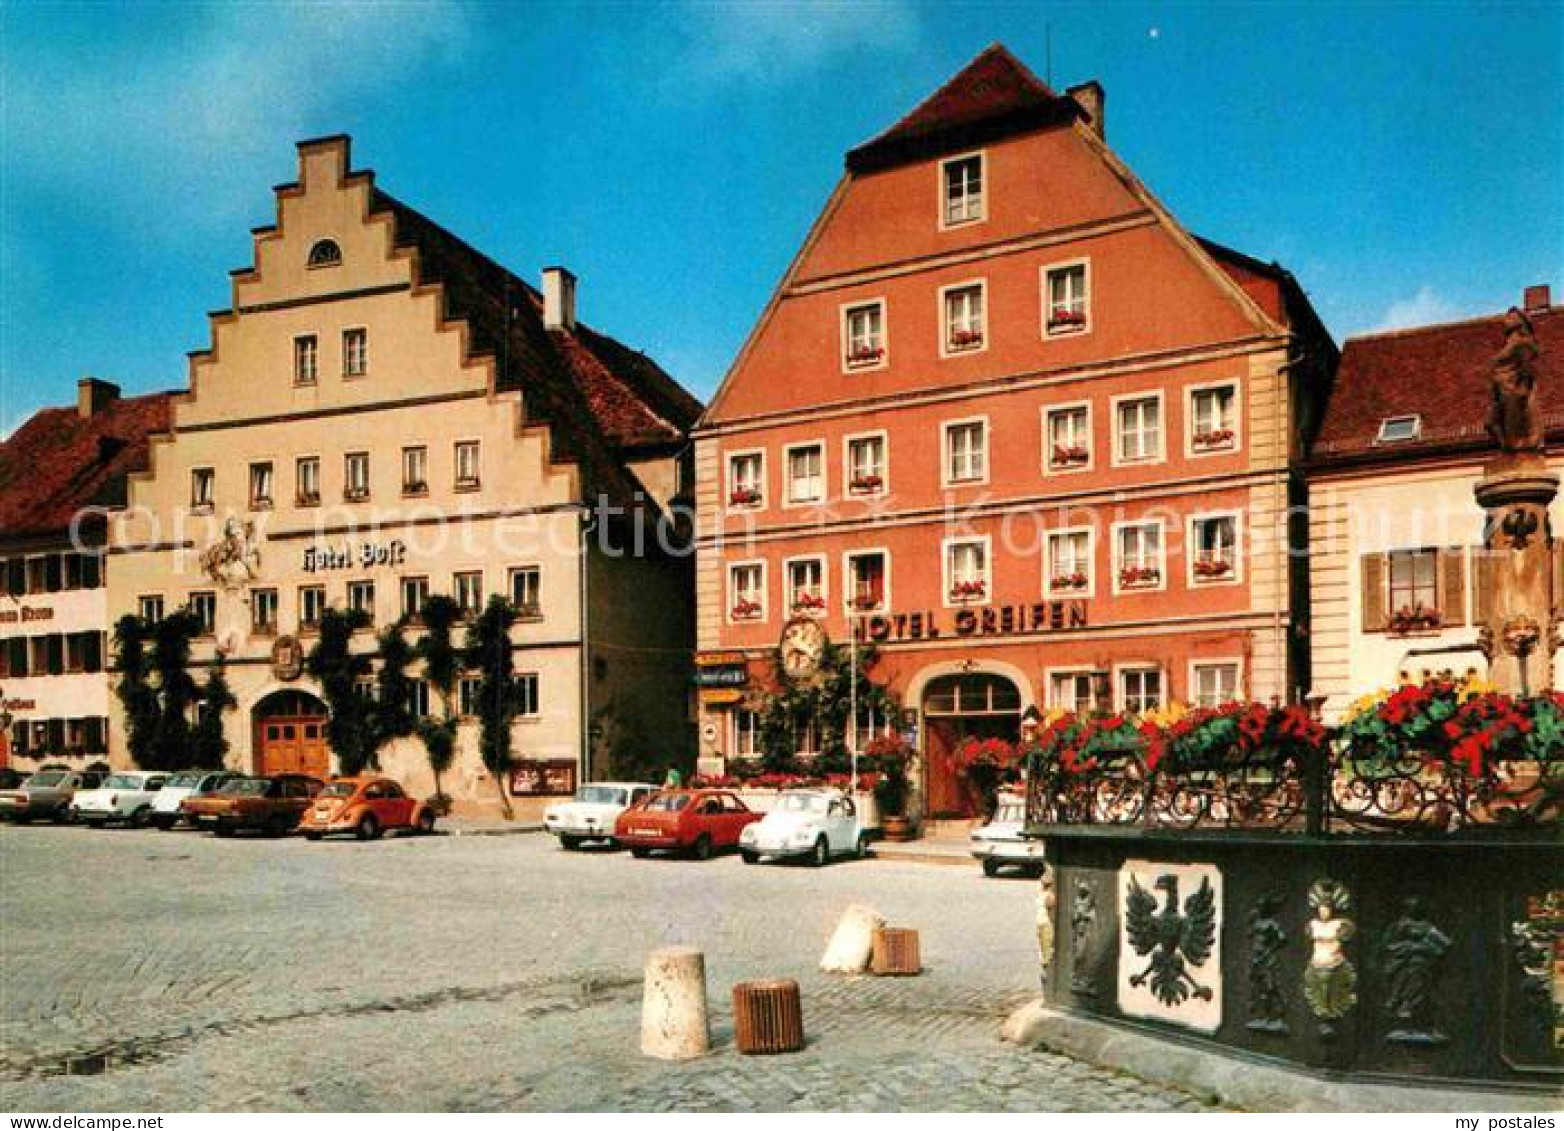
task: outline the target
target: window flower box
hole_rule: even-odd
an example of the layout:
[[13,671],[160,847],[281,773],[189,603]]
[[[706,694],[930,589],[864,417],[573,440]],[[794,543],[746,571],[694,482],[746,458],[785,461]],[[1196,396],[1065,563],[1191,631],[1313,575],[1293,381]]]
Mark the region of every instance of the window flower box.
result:
[[885,352],[883,347],[874,346],[872,347],[857,347],[850,350],[847,355],[847,365],[852,366],[864,366],[878,363],[883,359]]
[[516,608],[517,618],[523,620],[541,620],[543,615],[540,603],[536,602],[521,603]]
[[804,593],[797,596],[791,605],[795,612],[823,612],[826,608],[826,602],[824,597],[818,594],[810,593]]
[[759,489],[752,487],[740,487],[734,489],[730,494],[729,501],[731,506],[754,506],[759,504],[762,497]]
[[758,619],[762,611],[760,602],[741,598],[733,604],[731,611],[732,619],[737,620],[751,620]]
[[1120,588],[1129,589],[1146,588],[1156,586],[1160,581],[1160,570],[1156,567],[1131,565],[1122,567],[1119,572]]
[[1060,309],[1051,312],[1048,321],[1048,328],[1050,332],[1065,332],[1081,330],[1085,328],[1087,321],[1086,312]]
[[855,611],[862,612],[874,612],[880,610],[883,606],[883,598],[869,595],[855,597],[852,602],[852,606]]
[[952,349],[971,349],[982,345],[985,336],[981,330],[957,330],[950,333],[949,344]]
[[[427,494],[428,489],[426,481],[421,480],[405,482],[403,488],[403,493],[407,495],[422,495]],[[458,487],[462,486],[459,480]]]
[[1089,462],[1089,449],[1083,445],[1055,445],[1052,452],[1051,465],[1056,468],[1065,468],[1082,466]]
[[1235,433],[1233,429],[1227,428],[1219,428],[1197,433],[1193,436],[1193,443],[1195,448],[1202,451],[1219,450],[1232,447],[1235,440]]
[[296,506],[303,507],[310,507],[319,506],[321,499],[318,492],[299,492],[296,497]]
[[951,598],[958,601],[979,600],[985,597],[987,588],[985,580],[965,580],[956,582],[952,587],[950,592]]
[[1198,559],[1194,564],[1194,573],[1197,579],[1204,580],[1212,580],[1224,578],[1233,574],[1234,566],[1231,561],[1223,558]]
[[879,492],[883,486],[883,479],[880,475],[870,474],[871,475],[854,476],[849,483],[849,491],[854,494],[873,494]]
[[350,502],[363,501],[369,499],[369,489],[360,487],[360,488],[349,487],[344,490],[344,500]]
[[1430,608],[1419,603],[1413,606],[1400,608],[1391,614],[1387,623],[1387,631],[1393,635],[1405,635],[1418,632],[1432,632],[1440,630],[1443,626],[1442,612],[1435,608]]
[[1089,581],[1087,574],[1083,571],[1074,571],[1074,572],[1058,575],[1052,578],[1051,587],[1056,591],[1078,591],[1087,588]]

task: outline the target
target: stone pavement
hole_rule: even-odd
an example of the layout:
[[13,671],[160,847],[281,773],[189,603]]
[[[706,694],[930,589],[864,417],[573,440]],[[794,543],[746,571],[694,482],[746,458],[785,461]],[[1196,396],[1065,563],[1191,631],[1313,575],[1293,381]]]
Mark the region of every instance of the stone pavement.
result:
[[[985,879],[971,870],[879,861],[839,863],[825,869],[651,860],[610,853],[562,853],[546,836],[391,838],[367,844],[32,826],[0,828],[0,1107],[9,1110],[1088,1110],[1195,1110],[1192,1097],[1054,1053],[1017,1050],[998,1041],[1000,1021],[1034,986],[1033,883]],[[648,950],[677,942],[706,950],[715,1046],[712,1056],[680,1065],[645,1060],[637,1051],[641,965]],[[920,928],[927,972],[917,979],[828,979],[813,966],[842,908],[861,900],[897,923]],[[761,976],[796,976],[803,989],[808,1048],[788,1057],[741,1057],[733,1050],[729,992],[734,981]]]

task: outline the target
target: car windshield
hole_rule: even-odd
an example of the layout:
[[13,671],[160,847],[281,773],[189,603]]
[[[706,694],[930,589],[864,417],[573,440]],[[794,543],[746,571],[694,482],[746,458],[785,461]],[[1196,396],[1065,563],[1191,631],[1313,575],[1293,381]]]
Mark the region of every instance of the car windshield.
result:
[[165,788],[194,788],[202,779],[202,775],[198,773],[180,773],[172,776],[165,782]]
[[269,784],[265,779],[239,779],[228,783],[224,788],[222,792],[246,795],[257,795],[264,794]]
[[327,784],[320,792],[319,797],[351,797],[356,789],[356,783],[347,781],[335,781]]
[[816,794],[795,793],[784,794],[779,798],[777,809],[786,812],[805,812],[822,813],[827,809],[828,799],[822,795]]
[[612,805],[624,805],[627,801],[627,791],[622,788],[598,785],[588,785],[579,789],[576,795],[576,800],[585,803]]
[[33,774],[27,780],[26,785],[37,787],[50,787],[60,784],[67,776],[65,772],[59,771],[47,771]]
[[109,777],[103,784],[103,789],[139,790],[142,786],[142,780],[135,776],[127,774],[116,774]]
[[681,811],[689,805],[691,800],[690,796],[686,794],[666,794],[655,797],[646,804],[645,808],[650,811],[676,812]]

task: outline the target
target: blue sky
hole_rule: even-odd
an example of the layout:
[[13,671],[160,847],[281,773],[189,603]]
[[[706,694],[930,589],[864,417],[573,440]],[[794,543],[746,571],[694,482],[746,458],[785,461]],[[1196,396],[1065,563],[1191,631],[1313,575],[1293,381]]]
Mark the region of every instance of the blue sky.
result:
[[42,404],[68,401],[82,373],[120,381],[129,393],[185,385],[185,353],[208,343],[205,312],[228,305],[228,269],[250,263],[249,229],[274,218],[270,187],[295,175],[293,141],[339,130],[353,134],[356,164],[376,169],[382,185],[531,280],[544,263],[565,262],[580,274],[582,318],[651,353],[698,393],[709,396],[840,173],[843,151],[888,125],[994,39],[1044,74],[1051,28],[1053,82],[1060,88],[1095,76],[1108,89],[1108,141],[1193,231],[1291,268],[1336,336],[1502,309],[1530,282],[1564,288],[1564,11],[1558,4],[937,4],[887,0],[878,3],[454,4],[6,4],[0,12],[0,435]]

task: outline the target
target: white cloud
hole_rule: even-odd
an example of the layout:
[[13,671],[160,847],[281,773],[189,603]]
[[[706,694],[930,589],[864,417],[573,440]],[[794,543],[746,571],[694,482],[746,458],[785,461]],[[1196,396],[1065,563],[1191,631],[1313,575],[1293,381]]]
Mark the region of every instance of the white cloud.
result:
[[176,199],[182,222],[209,227],[255,209],[254,185],[278,181],[279,147],[312,134],[336,131],[342,108],[386,85],[415,81],[421,65],[456,55],[470,36],[464,12],[448,2],[416,4],[192,5],[183,35],[140,40],[134,50],[86,61],[66,52],[9,68],[3,126],[11,172],[49,184],[53,190],[138,209],[168,207]]
[[1385,311],[1376,324],[1368,332],[1380,332],[1451,321],[1460,317],[1463,312],[1456,304],[1438,294],[1432,287],[1424,285],[1415,295],[1395,301]]
[[769,82],[792,77],[813,69],[842,54],[904,50],[916,42],[919,18],[910,0],[877,0],[857,3],[840,0],[742,0],[736,3],[687,2],[684,21],[689,39],[683,72],[711,81]]

